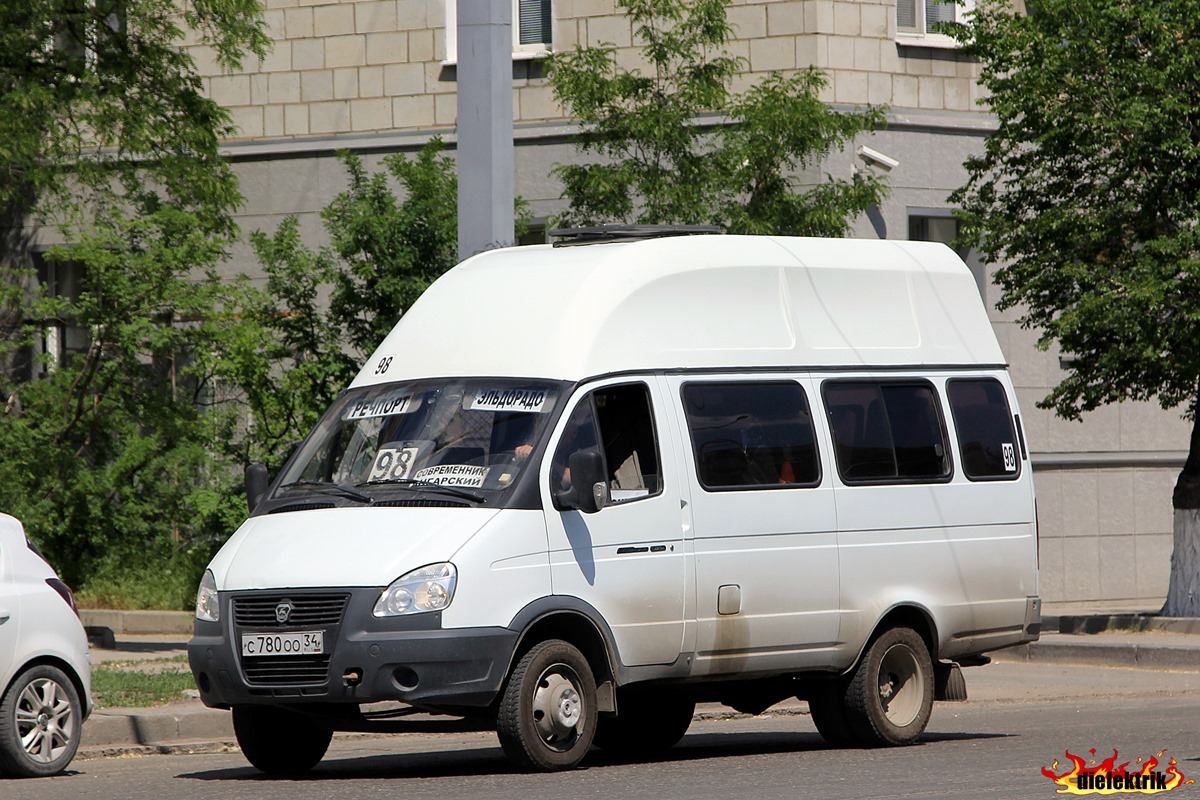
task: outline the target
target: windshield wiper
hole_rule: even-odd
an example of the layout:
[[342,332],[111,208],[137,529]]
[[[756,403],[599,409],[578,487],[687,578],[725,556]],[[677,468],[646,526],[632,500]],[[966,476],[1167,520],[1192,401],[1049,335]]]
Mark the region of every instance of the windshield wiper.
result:
[[443,485],[430,481],[418,479],[397,478],[395,479],[384,479],[370,480],[354,484],[358,487],[377,485],[395,485],[409,487],[420,490],[429,490],[446,494],[465,499],[478,504],[485,502],[484,497],[457,487]]
[[309,480],[298,480],[281,486],[279,490],[290,490],[294,488],[302,488],[315,490],[325,493],[338,495],[367,505],[373,502],[373,498],[352,488],[325,481]]

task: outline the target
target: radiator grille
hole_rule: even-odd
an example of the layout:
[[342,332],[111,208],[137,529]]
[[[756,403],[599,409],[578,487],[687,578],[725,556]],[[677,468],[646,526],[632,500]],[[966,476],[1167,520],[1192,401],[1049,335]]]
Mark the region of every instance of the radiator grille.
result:
[[[237,596],[232,599],[232,616],[238,631],[237,645],[240,653],[240,632],[323,629],[326,653],[311,655],[251,657],[239,656],[244,676],[248,684],[256,686],[320,686],[329,683],[330,650],[336,642],[338,629],[349,600],[349,594],[272,593]],[[277,623],[276,608],[286,601],[292,607],[286,624]]]
[[330,660],[330,654],[287,657],[243,657],[242,662],[243,671],[248,682],[255,685],[281,686],[286,685],[319,685],[327,683]]
[[[340,623],[349,596],[343,594],[299,595],[271,594],[237,597],[233,598],[233,616],[237,626],[274,629],[302,628],[317,625],[336,625]],[[286,600],[293,606],[287,624],[281,625],[277,622],[275,612],[277,606]]]

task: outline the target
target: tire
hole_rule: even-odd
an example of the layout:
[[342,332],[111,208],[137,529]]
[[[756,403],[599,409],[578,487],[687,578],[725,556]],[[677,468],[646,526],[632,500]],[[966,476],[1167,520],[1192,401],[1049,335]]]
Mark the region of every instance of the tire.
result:
[[64,672],[54,666],[40,665],[29,669],[15,679],[0,702],[0,774],[24,778],[56,775],[64,770],[74,757],[79,745],[82,721],[82,706],[78,692],[72,682]]
[[831,747],[845,747],[853,745],[856,740],[847,717],[844,702],[845,682],[836,680],[827,687],[813,693],[807,700],[812,720],[819,733]]
[[546,772],[572,769],[582,761],[596,733],[596,688],[592,670],[583,655],[572,645],[562,640],[548,640],[537,644],[520,659],[510,676],[502,693],[497,713],[497,733],[501,746],[512,764],[520,770]]
[[625,690],[618,694],[618,716],[599,718],[594,744],[610,752],[631,756],[648,756],[661,754],[679,742],[690,726],[695,710],[695,702],[689,698],[660,689]]
[[921,637],[910,628],[897,627],[887,629],[872,642],[850,680],[845,692],[844,705],[847,720],[856,741],[866,747],[893,746],[912,744],[924,731],[931,713],[934,692],[932,663],[928,649]]
[[304,715],[281,708],[268,706],[235,706],[232,711],[235,734],[242,752],[251,765],[268,775],[292,776],[306,773],[322,759],[332,738],[332,729]]

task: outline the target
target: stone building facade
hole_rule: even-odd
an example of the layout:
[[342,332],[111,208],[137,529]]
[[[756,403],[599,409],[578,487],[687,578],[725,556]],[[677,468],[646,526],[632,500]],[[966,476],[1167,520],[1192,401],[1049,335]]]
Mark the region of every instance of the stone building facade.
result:
[[[413,150],[436,134],[453,144],[456,114],[456,69],[451,0],[266,0],[266,19],[276,47],[263,62],[235,75],[221,74],[210,51],[189,42],[211,96],[230,111],[241,134],[227,143],[227,153],[236,162],[247,202],[240,220],[244,230],[272,230],[284,215],[297,214],[311,243],[322,238],[318,212],[346,183],[334,152],[347,147],[370,159],[386,153]],[[746,61],[735,88],[742,90],[771,71],[817,66],[830,78],[822,99],[844,108],[869,103],[889,106],[888,127],[859,141],[899,162],[887,172],[892,189],[886,204],[855,222],[854,236],[949,239],[955,231],[946,196],[966,179],[962,161],[977,150],[995,122],[979,104],[978,67],[932,29],[932,17],[963,12],[918,0],[732,0],[728,16],[737,33],[728,50]],[[1105,407],[1072,424],[1034,406],[1064,374],[1058,353],[1036,349],[1036,335],[1015,325],[1013,314],[994,310],[998,292],[971,254],[967,254],[1012,368],[1032,451],[1038,493],[1042,594],[1047,602],[1102,601],[1113,607],[1154,608],[1166,593],[1171,547],[1171,489],[1185,455],[1189,429],[1176,412],[1136,403]],[[542,75],[544,53],[584,44],[613,43],[626,66],[640,63],[630,20],[609,0],[512,0],[520,29],[514,37],[513,90],[517,190],[538,220],[550,217],[560,208],[559,189],[547,174],[551,165],[577,158],[570,141],[578,128],[564,117]],[[850,151],[829,158],[820,171],[847,176],[852,169],[876,169]],[[240,251],[226,268],[237,273],[256,269],[249,251]]]

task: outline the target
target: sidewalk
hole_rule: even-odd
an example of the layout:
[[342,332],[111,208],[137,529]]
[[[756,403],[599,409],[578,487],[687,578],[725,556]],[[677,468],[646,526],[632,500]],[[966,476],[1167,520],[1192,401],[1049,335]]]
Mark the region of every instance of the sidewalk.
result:
[[[1200,619],[1169,619],[1153,617],[1154,609],[1123,608],[1102,610],[1093,604],[1051,606],[1043,616],[1043,635],[1038,642],[989,654],[997,661],[1025,661],[1200,672]],[[99,709],[84,724],[80,758],[130,753],[216,752],[236,748],[230,712],[205,708],[196,697],[155,708]],[[191,615],[186,612],[81,612],[93,643],[91,657],[93,666],[106,662],[169,658],[186,654]],[[696,709],[698,719],[724,718],[737,713],[717,704],[703,704]],[[806,705],[797,701],[774,707],[769,713],[783,714],[806,713]],[[165,630],[146,630],[157,625]]]

